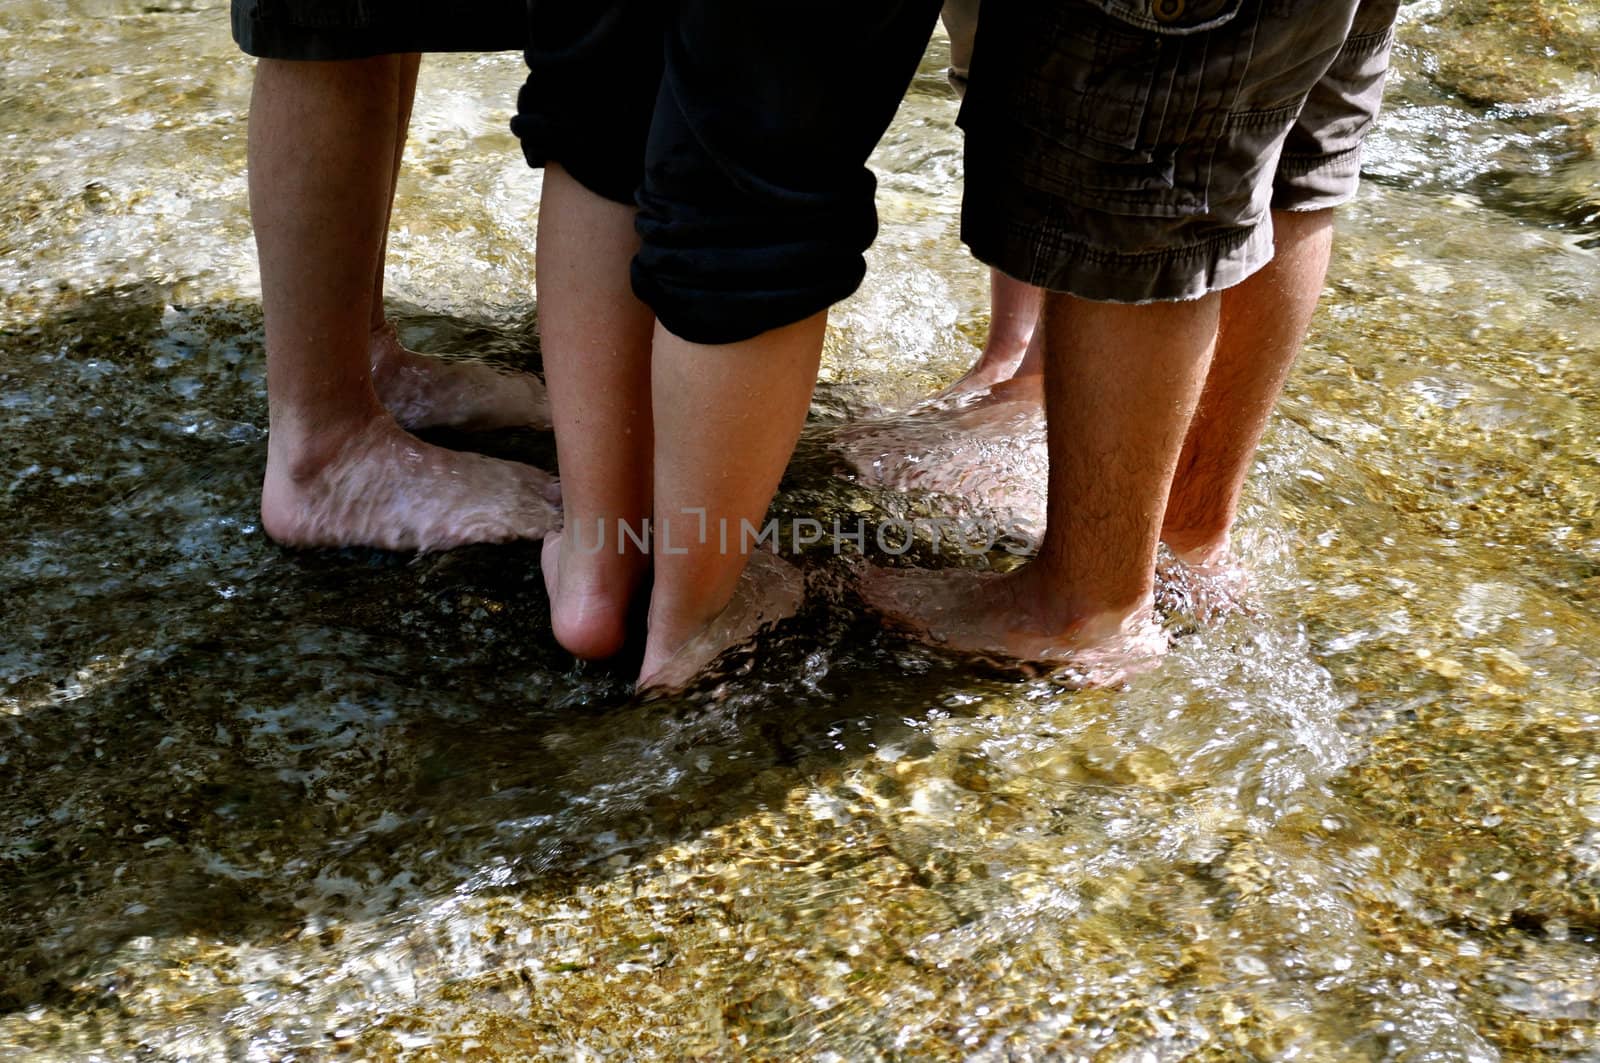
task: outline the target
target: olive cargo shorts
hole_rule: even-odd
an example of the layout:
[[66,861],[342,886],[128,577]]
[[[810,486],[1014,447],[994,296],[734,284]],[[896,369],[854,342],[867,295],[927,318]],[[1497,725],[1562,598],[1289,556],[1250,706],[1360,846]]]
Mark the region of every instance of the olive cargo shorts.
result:
[[966,179],[961,235],[978,258],[1027,283],[1091,300],[1130,303],[1191,299],[1238,284],[1273,257],[1271,209],[1312,212],[1350,200],[1358,185],[1361,143],[1379,109],[1399,0],[1062,0],[1053,3],[985,2],[960,123],[966,134]]

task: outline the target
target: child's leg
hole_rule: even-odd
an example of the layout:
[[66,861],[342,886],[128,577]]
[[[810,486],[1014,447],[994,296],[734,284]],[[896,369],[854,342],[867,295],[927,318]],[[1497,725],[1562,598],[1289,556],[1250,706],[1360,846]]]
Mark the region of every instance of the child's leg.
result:
[[571,652],[586,659],[610,656],[622,646],[630,601],[649,564],[639,543],[647,544],[652,493],[651,312],[632,294],[627,267],[638,246],[632,207],[604,199],[580,185],[561,165],[549,164],[545,171],[538,236],[537,273],[541,337],[547,383],[551,394],[565,515],[565,531],[546,542],[544,566],[556,638]]
[[797,21],[779,7],[736,0],[685,0],[673,6],[662,86],[652,120],[639,212],[640,250],[633,264],[633,284],[658,317],[654,359],[656,571],[643,676],[646,681],[729,604],[745,566],[742,525],[760,526],[804,420],[820,357],[827,307],[856,289],[866,266],[862,256],[877,230],[867,158],[889,123],[925,48],[938,9],[935,0],[900,0],[867,6],[828,4],[829,18]]
[[744,528],[759,529],[805,420],[819,366],[826,311],[733,345],[704,345],[687,342],[658,327],[652,373],[657,446],[655,476],[656,547],[648,642],[641,677],[645,681],[729,603],[748,557]]
[[991,313],[989,331],[979,359],[966,374],[943,392],[943,397],[984,390],[1020,373],[1026,363],[1034,373],[1043,370],[1037,358],[1025,359],[1031,347],[1043,303],[1043,291],[1016,279],[998,269],[990,268]]
[[261,270],[266,333],[271,431],[262,500],[263,526],[278,541],[301,546],[366,545],[395,549],[435,549],[471,542],[540,536],[554,519],[550,479],[531,467],[431,447],[403,432],[377,401],[368,358],[373,292],[390,192],[402,87],[401,58],[384,56],[365,60],[317,62],[262,60],[258,66],[249,127],[249,184]]
[[[1042,372],[1042,364],[1032,344],[1043,303],[1043,291],[1012,277],[997,268],[990,268],[990,294],[991,312],[989,333],[978,361],[963,377],[940,394],[941,398],[981,391],[1022,372],[1024,364],[1030,372]],[[959,95],[964,96],[968,84],[980,12],[979,0],[945,0],[941,15],[950,43],[951,63],[948,77]],[[1025,352],[1032,355],[1024,362]]]
[[632,291],[628,268],[639,247],[634,198],[641,181],[651,120],[661,83],[664,19],[671,8],[638,0],[532,0],[529,4],[529,78],[520,92],[513,126],[529,164],[545,169],[537,241],[537,281],[541,341],[563,483],[565,529],[548,539],[542,563],[556,639],[568,650],[585,659],[610,656],[623,646],[632,599],[648,572],[653,458],[650,364],[654,314]]

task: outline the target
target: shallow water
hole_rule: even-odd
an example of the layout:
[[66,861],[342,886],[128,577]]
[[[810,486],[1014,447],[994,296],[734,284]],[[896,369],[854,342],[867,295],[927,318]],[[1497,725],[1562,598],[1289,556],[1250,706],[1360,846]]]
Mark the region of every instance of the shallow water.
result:
[[[876,631],[841,590],[834,560],[812,555],[813,605],[689,696],[641,705],[617,673],[574,666],[551,647],[534,547],[478,548],[412,561],[363,552],[288,554],[262,537],[254,508],[266,428],[257,290],[242,176],[249,64],[232,52],[218,3],[9,0],[0,7],[0,598],[0,1056],[34,1059],[544,1058],[1600,1060],[1600,249],[1600,8],[1591,2],[1412,4],[1365,191],[1344,213],[1328,293],[1254,476],[1240,535],[1256,572],[1254,613],[1180,638],[1163,666],[1125,691],[1074,692],[980,673]],[[956,240],[960,150],[938,42],[878,157],[884,229],[866,286],[836,314],[815,426],[777,504],[782,513],[877,519],[941,506],[837,479],[826,439],[846,413],[901,407],[964,370],[984,332],[984,276]],[[429,59],[397,211],[389,284],[405,337],[423,348],[536,366],[531,250],[538,185],[503,128],[517,57]],[[547,464],[549,438],[510,431],[467,444]]]

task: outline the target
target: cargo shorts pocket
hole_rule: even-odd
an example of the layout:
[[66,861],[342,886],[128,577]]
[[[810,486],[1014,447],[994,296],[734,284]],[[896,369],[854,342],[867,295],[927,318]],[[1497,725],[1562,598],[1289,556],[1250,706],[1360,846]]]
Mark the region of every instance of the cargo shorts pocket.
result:
[[1118,21],[1145,31],[1168,36],[1190,35],[1215,29],[1232,20],[1243,6],[1243,0],[1088,0],[1092,5]]
[[1077,0],[1054,5],[1053,25],[1048,28],[1049,54],[1024,78],[1022,121],[1080,161],[1073,165],[1041,159],[1033,179],[1093,206],[1115,212],[1154,216],[1179,216],[1204,208],[1205,182],[1179,172],[1178,153],[1214,136],[1222,121],[1209,102],[1205,84],[1217,74],[1217,62],[1201,59],[1207,48],[1188,39],[1223,27],[1235,19],[1246,0]]

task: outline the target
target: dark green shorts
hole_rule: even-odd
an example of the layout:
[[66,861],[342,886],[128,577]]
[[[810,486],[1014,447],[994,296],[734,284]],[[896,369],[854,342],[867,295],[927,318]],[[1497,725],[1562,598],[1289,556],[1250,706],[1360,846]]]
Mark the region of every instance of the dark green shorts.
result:
[[411,0],[231,0],[232,35],[243,51],[256,57],[291,60],[328,60],[357,59],[391,53],[524,50],[528,20],[526,0],[456,0],[447,7]]

